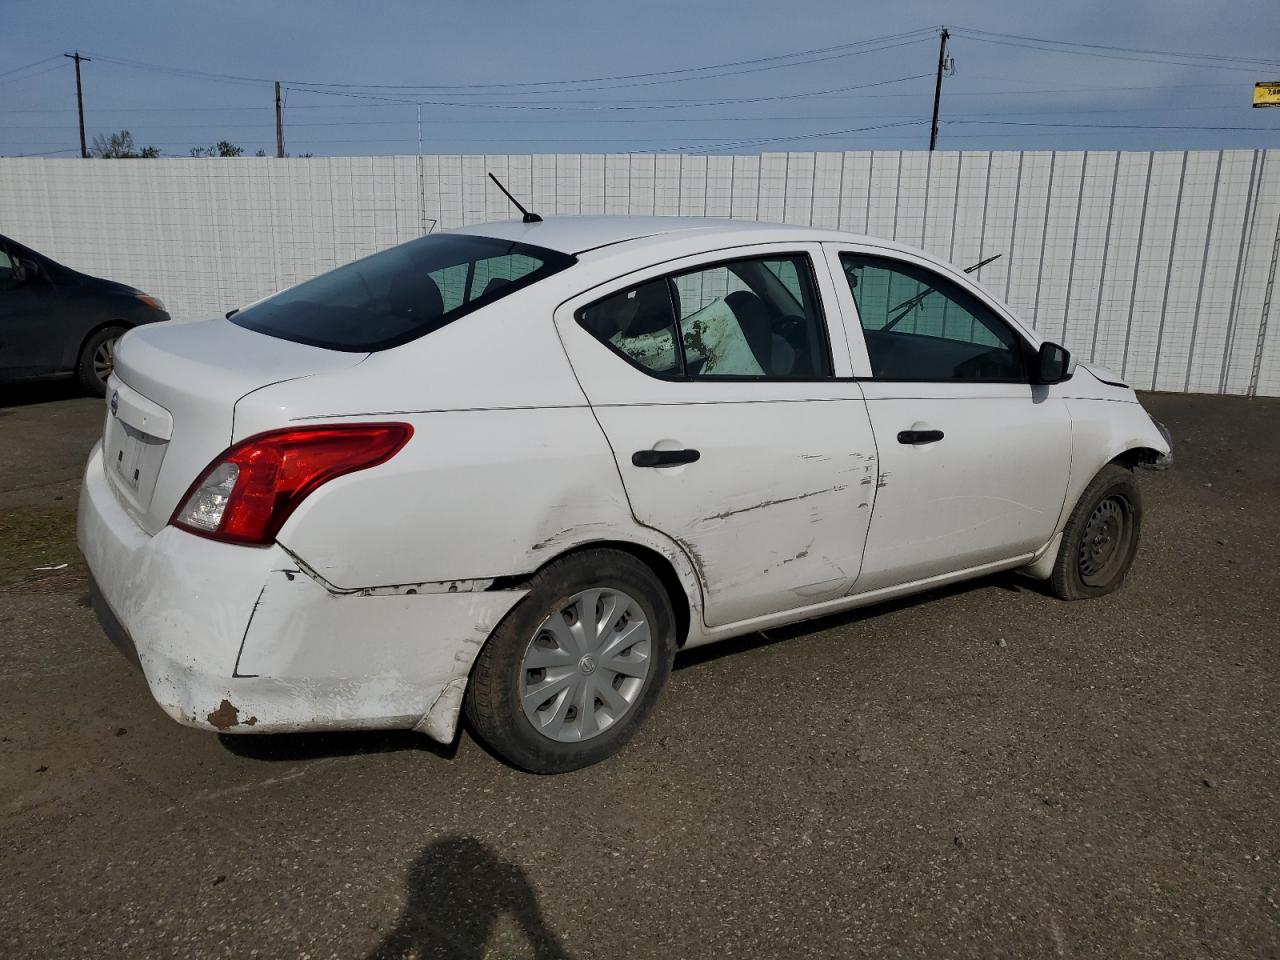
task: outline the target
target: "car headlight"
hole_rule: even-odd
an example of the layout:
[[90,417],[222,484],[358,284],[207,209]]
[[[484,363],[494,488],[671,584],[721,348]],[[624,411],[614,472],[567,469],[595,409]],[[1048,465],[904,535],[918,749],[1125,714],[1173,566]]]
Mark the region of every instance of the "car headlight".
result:
[[135,292],[135,297],[143,303],[152,309],[163,312],[167,312],[163,302],[158,298],[142,292]]

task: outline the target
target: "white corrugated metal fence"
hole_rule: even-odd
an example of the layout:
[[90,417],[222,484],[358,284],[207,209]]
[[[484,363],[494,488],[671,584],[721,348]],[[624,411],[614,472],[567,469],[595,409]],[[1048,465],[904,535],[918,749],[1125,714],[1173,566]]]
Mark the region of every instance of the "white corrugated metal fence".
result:
[[964,266],[999,252],[977,278],[1045,335],[1116,370],[1141,389],[1280,396],[1280,337],[1273,294],[1280,241],[1280,151],[1230,150],[1177,152],[913,152],[781,153],[758,156],[588,155],[184,159],[123,162],[0,158],[0,231],[73,267],[133,284],[163,297],[178,320],[214,315],[368,253],[436,229],[513,216],[514,211],[485,176],[491,170],[541,214],[641,214],[739,217],[839,228],[903,241]]

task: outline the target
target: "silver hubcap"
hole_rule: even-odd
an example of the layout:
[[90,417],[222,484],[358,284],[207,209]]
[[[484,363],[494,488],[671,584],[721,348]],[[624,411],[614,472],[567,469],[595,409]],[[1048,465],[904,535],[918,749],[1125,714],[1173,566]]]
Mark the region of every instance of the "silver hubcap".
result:
[[105,383],[113,369],[114,348],[118,338],[114,338],[103,342],[98,346],[94,353],[92,360],[93,371],[95,376],[100,382]]
[[594,588],[575,594],[541,623],[528,644],[522,665],[520,691],[524,714],[538,732],[559,742],[577,742],[595,737],[622,719],[638,700],[650,667],[652,647],[650,626],[640,605],[628,594],[609,588]]

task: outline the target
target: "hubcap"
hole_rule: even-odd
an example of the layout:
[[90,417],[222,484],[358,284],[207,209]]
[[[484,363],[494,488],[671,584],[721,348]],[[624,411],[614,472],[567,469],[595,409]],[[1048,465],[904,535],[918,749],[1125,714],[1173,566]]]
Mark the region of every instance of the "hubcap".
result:
[[610,728],[629,712],[638,700],[651,664],[652,643],[649,623],[636,599],[612,588],[595,588],[576,593],[541,623],[527,646],[521,670],[520,695],[525,716],[539,733],[559,742],[576,742],[590,739]]
[[1125,561],[1129,547],[1132,529],[1129,519],[1127,502],[1118,497],[1107,497],[1096,506],[1087,523],[1081,539],[1078,561],[1078,568],[1082,581],[1089,586],[1105,586],[1113,579]]
[[113,369],[114,347],[118,338],[113,338],[100,344],[95,351],[92,360],[93,373],[100,383],[105,384]]

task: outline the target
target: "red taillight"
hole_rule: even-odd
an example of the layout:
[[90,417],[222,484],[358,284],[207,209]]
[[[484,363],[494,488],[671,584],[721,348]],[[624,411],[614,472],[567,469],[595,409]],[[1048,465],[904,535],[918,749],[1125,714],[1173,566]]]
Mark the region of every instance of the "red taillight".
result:
[[266,432],[239,442],[213,461],[191,487],[170,520],[172,524],[193,533],[224,541],[249,544],[270,544],[293,511],[313,490],[336,477],[382,464],[398,452],[412,436],[412,426],[402,423],[380,423],[324,426]]

